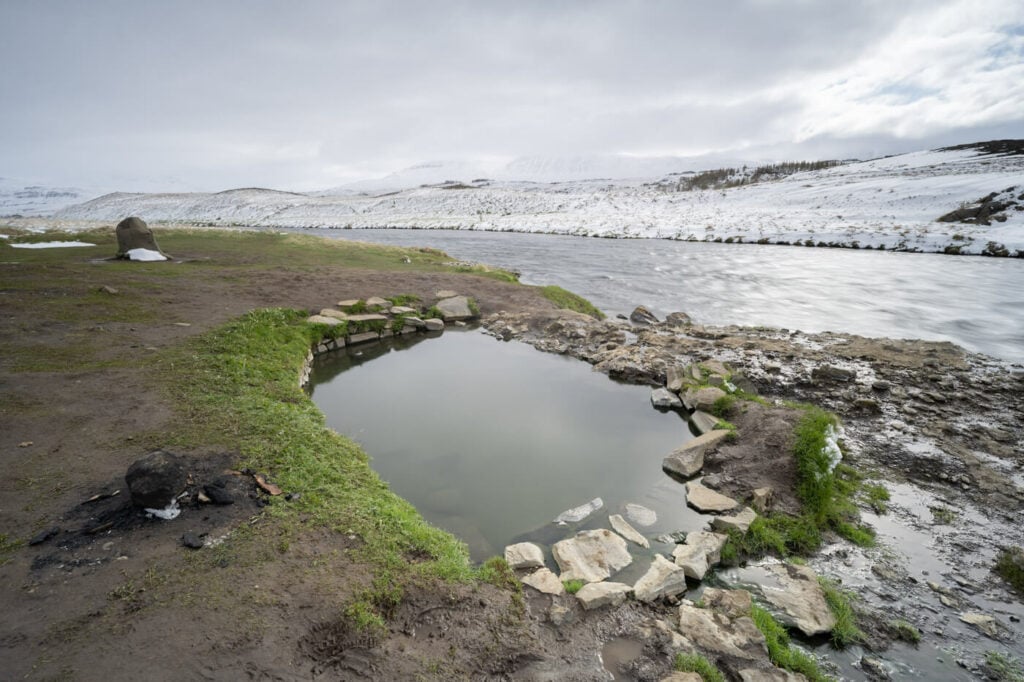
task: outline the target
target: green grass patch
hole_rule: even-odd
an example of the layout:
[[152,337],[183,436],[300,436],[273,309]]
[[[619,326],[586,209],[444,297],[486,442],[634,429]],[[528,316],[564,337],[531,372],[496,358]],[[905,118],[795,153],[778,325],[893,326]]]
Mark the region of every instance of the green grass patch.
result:
[[17,539],[11,538],[6,534],[0,534],[0,566],[6,564],[10,559],[12,554],[21,547],[23,546],[24,541]]
[[785,628],[775,620],[767,610],[755,605],[751,611],[751,616],[755,624],[765,637],[769,653],[770,660],[777,666],[805,676],[812,682],[823,682],[833,679],[821,672],[816,660],[810,655],[791,644],[789,635]]
[[938,506],[936,507],[931,507],[930,510],[933,516],[933,523],[940,525],[951,525],[956,519],[956,513],[953,509],[942,506]]
[[809,408],[796,427],[793,451],[797,464],[798,478],[797,493],[806,512],[814,516],[820,525],[825,522],[833,505],[835,482],[834,463],[830,454],[831,450],[828,441],[828,433],[837,426],[836,416],[817,408]]
[[907,621],[900,619],[890,620],[886,625],[888,629],[896,639],[916,645],[920,642],[922,636],[919,629]]
[[726,678],[720,670],[706,658],[699,654],[691,654],[677,653],[673,663],[674,670],[681,672],[693,672],[698,674],[701,678],[702,682],[726,682]]
[[605,314],[584,298],[576,294],[555,285],[540,287],[540,293],[559,308],[566,309],[585,314],[599,320],[605,319]]
[[387,297],[385,298],[395,306],[399,306],[412,307],[421,300],[419,296],[412,294],[401,294],[395,296]]
[[887,503],[890,499],[890,494],[887,488],[880,484],[870,484],[863,487],[863,496],[868,505],[879,515],[887,513]]
[[1006,581],[1018,594],[1024,594],[1024,548],[1018,547],[1008,547],[1001,550],[998,555],[994,567],[994,572]]
[[989,678],[997,681],[995,682],[1024,682],[1024,672],[1019,661],[1010,655],[999,652],[993,650],[985,651],[985,667],[990,674]]
[[856,616],[851,601],[854,596],[850,593],[839,589],[834,582],[824,577],[819,577],[819,583],[824,593],[826,601],[836,620],[836,623],[831,632],[831,640],[834,647],[841,649],[854,644],[863,643],[867,638],[856,624]]
[[715,400],[710,409],[711,414],[722,419],[729,417],[736,405],[737,399],[734,395],[726,394]]
[[568,594],[573,595],[577,593],[587,583],[580,579],[573,579],[569,580],[563,581],[563,586]]

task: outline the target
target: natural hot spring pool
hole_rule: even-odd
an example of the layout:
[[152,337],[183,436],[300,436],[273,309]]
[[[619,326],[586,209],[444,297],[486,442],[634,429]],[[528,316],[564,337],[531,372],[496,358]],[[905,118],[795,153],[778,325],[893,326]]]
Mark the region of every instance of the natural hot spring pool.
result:
[[[684,418],[675,412],[659,412],[650,406],[650,388],[616,383],[579,360],[543,353],[519,342],[502,343],[477,331],[446,331],[441,339],[405,338],[335,352],[318,358],[310,380],[311,394],[332,428],[360,442],[371,457],[374,468],[394,491],[415,505],[429,521],[454,533],[468,544],[474,560],[500,553],[506,544],[528,538],[548,544],[563,538],[579,528],[608,527],[608,514],[622,513],[627,503],[640,504],[657,512],[658,522],[646,528],[633,524],[649,538],[668,532],[703,528],[705,519],[685,505],[684,487],[661,472],[661,458],[692,437]],[[578,526],[557,526],[551,521],[563,511],[597,497],[602,497],[605,507]]]

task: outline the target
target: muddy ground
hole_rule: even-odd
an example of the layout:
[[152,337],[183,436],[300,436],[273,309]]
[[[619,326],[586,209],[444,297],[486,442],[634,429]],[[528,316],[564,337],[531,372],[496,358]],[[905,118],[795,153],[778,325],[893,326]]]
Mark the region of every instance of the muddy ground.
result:
[[[371,578],[368,567],[348,557],[358,538],[319,529],[255,544],[252,557],[219,554],[216,547],[194,552],[180,545],[186,529],[215,538],[225,533],[262,533],[261,494],[244,474],[236,476],[236,503],[226,507],[191,506],[173,523],[146,518],[127,504],[123,473],[134,459],[155,447],[172,414],[167,398],[131,360],[163,350],[254,308],[277,306],[318,309],[340,299],[413,292],[429,303],[441,288],[473,295],[495,333],[582,358],[615,377],[660,383],[667,363],[707,359],[728,361],[765,396],[805,399],[836,410],[844,419],[855,460],[891,477],[931,487],[953,504],[976,505],[1006,533],[975,538],[982,556],[1000,542],[1022,544],[1018,518],[1024,496],[1012,475],[1021,466],[1022,374],[951,346],[733,328],[639,329],[558,312],[530,288],[465,275],[316,267],[168,278],[157,287],[141,286],[85,256],[72,255],[64,265],[32,269],[7,261],[0,266],[0,344],[9,351],[0,361],[0,445],[4,474],[0,486],[0,531],[14,542],[56,533],[35,545],[12,547],[1,559],[0,667],[6,679],[237,679],[280,680],[337,679],[607,679],[599,652],[610,642],[623,638],[641,642],[643,650],[620,670],[627,678],[659,680],[670,668],[670,638],[644,628],[667,611],[631,602],[619,609],[584,614],[571,597],[550,598],[528,590],[522,605],[507,591],[493,587],[422,584],[394,607],[386,637],[367,641],[338,626],[340,605]],[[58,298],[107,284],[155,314],[147,322],[108,322],[86,310],[50,319],[22,295],[29,280],[53,279],[35,295]],[[197,483],[222,476],[236,465],[237,452],[212,450],[186,452]],[[59,358],[74,357],[76,345],[98,362],[63,370]],[[945,456],[923,456],[914,439],[929,439]],[[198,568],[203,580],[194,586],[178,579]],[[817,372],[822,365],[852,372]],[[1000,634],[1019,645],[1016,633]],[[1003,590],[996,580],[984,589]],[[34,357],[51,361],[31,367]]]

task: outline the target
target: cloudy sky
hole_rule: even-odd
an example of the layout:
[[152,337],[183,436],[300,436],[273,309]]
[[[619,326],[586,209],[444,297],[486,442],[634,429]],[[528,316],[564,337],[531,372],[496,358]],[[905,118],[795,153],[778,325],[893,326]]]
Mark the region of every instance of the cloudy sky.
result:
[[123,190],[211,190],[254,185],[300,190],[330,187],[430,160],[467,160],[493,166],[517,157],[701,155],[759,159],[860,157],[997,137],[1024,137],[1024,3],[1019,0],[850,0],[642,1],[388,2],[303,1],[1,0],[0,10],[0,177]]

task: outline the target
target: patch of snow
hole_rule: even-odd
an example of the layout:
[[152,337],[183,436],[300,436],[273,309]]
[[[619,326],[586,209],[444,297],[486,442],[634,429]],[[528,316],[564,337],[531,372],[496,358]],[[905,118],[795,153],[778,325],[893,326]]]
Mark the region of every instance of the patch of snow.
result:
[[180,516],[181,510],[178,505],[177,499],[175,497],[165,508],[161,509],[145,508],[145,511],[152,516],[165,520],[172,520]]
[[141,248],[136,248],[126,252],[128,259],[134,261],[163,261],[167,260],[167,257],[157,251]]
[[12,248],[33,249],[55,248],[74,247],[86,247],[95,246],[95,244],[77,241],[52,241],[50,242],[22,243],[9,244]]
[[0,239],[9,239],[9,235],[4,234],[0,234]]

